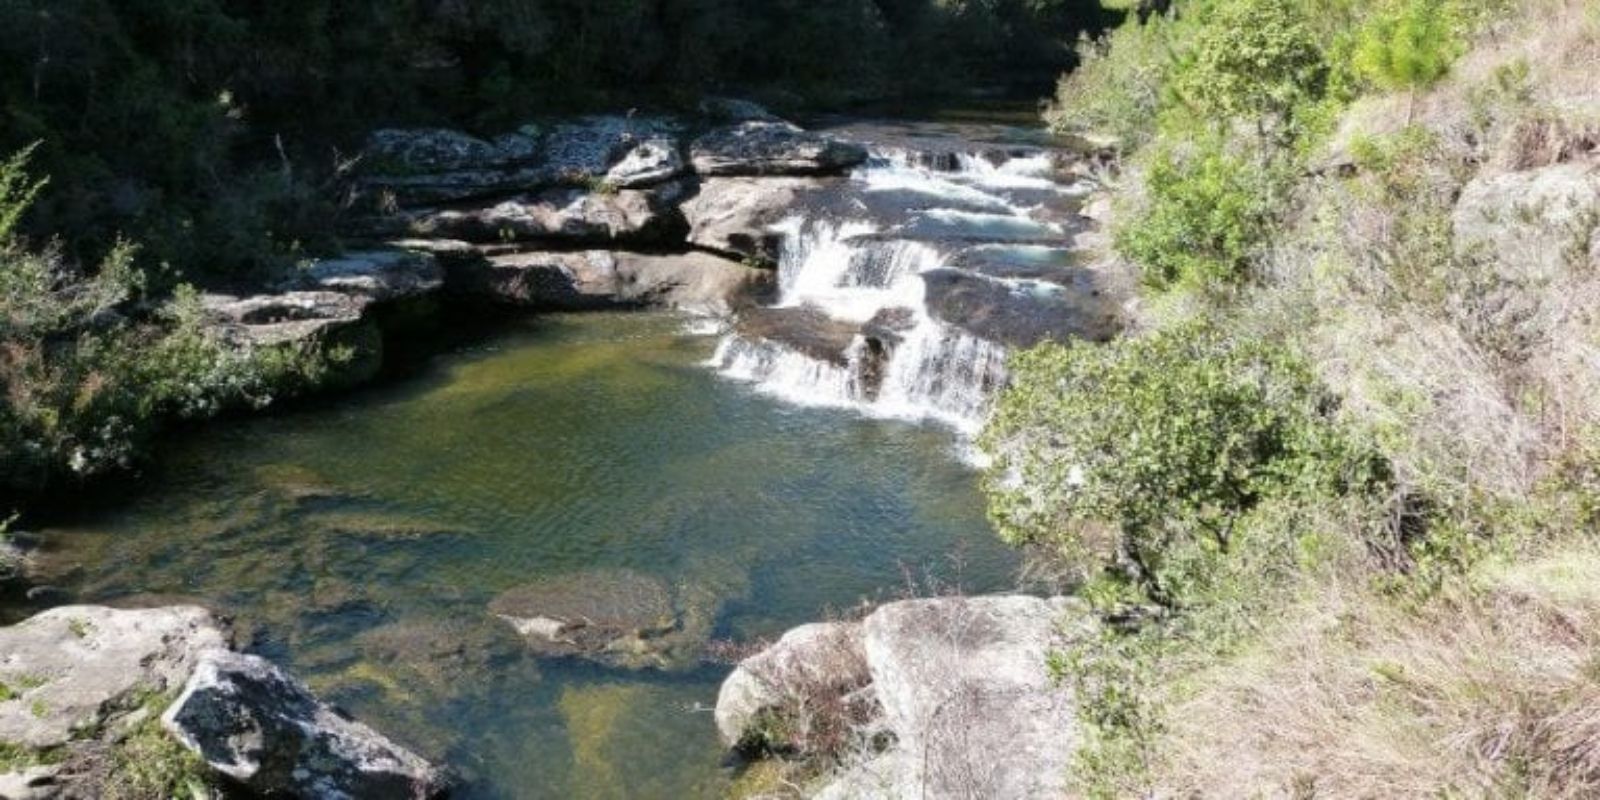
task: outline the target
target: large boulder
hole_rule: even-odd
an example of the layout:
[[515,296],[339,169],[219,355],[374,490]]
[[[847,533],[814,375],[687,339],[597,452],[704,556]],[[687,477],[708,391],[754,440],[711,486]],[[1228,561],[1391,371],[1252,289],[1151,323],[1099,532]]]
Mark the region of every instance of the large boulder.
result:
[[1501,274],[1526,281],[1539,281],[1600,266],[1600,161],[1582,161],[1478,178],[1464,187],[1453,215],[1456,246],[1464,257],[1489,258]]
[[696,172],[703,176],[840,175],[865,162],[869,154],[864,147],[807,131],[786,122],[755,120],[739,123],[714,130],[695,140],[690,147],[691,162]]
[[1088,272],[1068,285],[1040,280],[1000,280],[959,269],[938,269],[922,273],[927,311],[933,318],[987,340],[1018,348],[1030,347],[1044,341],[1064,341],[1070,339],[1105,341],[1113,337],[1121,327],[1117,309],[1093,284]]
[[684,202],[681,209],[689,227],[687,240],[691,245],[732,257],[770,265],[778,262],[784,235],[773,227],[792,214],[798,197],[827,185],[824,181],[805,178],[718,178],[704,181],[695,195]]
[[614,307],[665,307],[709,314],[727,314],[756,298],[770,282],[771,272],[755,269],[706,253],[659,255],[606,251],[512,253],[456,261],[449,269],[449,287],[453,293],[524,307],[546,309],[588,309]]
[[1072,691],[1054,681],[1047,670],[1048,656],[1093,632],[1092,617],[1073,600],[1019,596],[925,598],[883,605],[859,623],[801,627],[738,667],[723,685],[715,712],[720,734],[729,745],[748,746],[753,738],[794,730],[795,711],[839,706],[849,698],[869,694],[871,719],[854,719],[855,741],[888,745],[851,763],[816,787],[815,796],[837,800],[871,798],[1040,798],[1065,796],[1067,771],[1077,740]]
[[684,190],[678,183],[647,190],[591,191],[582,187],[549,189],[508,199],[489,206],[423,210],[399,218],[408,236],[451,239],[475,243],[550,242],[571,245],[591,244],[649,246],[667,244],[682,238],[685,223],[675,207]]
[[934,798],[981,797],[1057,797],[1065,795],[1065,781],[1077,740],[1072,692],[1052,679],[1047,667],[1049,653],[1070,643],[1062,631],[1063,620],[1080,611],[1068,601],[1016,596],[914,600],[886,605],[865,619],[865,653],[878,698],[904,758],[901,780],[907,796]]
[[359,722],[353,721],[316,699],[302,683],[260,657],[215,650],[203,655],[184,689],[162,717],[163,724],[185,746],[198,754],[211,768],[261,795],[318,798],[427,798],[442,795],[447,785],[442,775],[426,761]]
[[724,745],[750,750],[763,749],[810,750],[813,729],[854,724],[871,713],[870,694],[862,692],[871,682],[865,657],[862,625],[856,621],[804,625],[787,632],[780,640],[758,654],[741,662],[721,686],[713,715]]
[[224,648],[228,639],[209,611],[190,606],[125,611],[99,606],[64,606],[46,611],[0,632],[0,699],[0,742],[31,749],[56,748],[99,729],[116,716],[136,710],[148,695],[171,691],[184,683],[203,653]]
[[691,600],[659,578],[627,569],[597,569],[555,576],[510,589],[491,601],[490,612],[512,626],[524,639],[531,651],[540,657],[584,659],[608,666],[629,669],[677,669],[695,664],[708,638],[712,614],[692,605]]

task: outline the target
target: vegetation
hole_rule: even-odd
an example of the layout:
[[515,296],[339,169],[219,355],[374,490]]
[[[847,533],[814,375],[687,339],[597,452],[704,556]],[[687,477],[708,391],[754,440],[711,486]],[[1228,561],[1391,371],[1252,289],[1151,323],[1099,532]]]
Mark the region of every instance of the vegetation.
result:
[[1106,346],[1041,347],[1014,360],[1014,380],[986,437],[997,463],[989,484],[993,515],[1008,538],[1042,547],[1071,565],[1107,624],[1098,642],[1054,658],[1056,672],[1077,689],[1084,740],[1073,775],[1085,796],[1468,796],[1585,797],[1596,793],[1594,762],[1570,743],[1589,740],[1593,614],[1584,578],[1594,545],[1596,423],[1591,316],[1597,309],[1593,246],[1600,217],[1588,200],[1517,203],[1517,172],[1580,159],[1600,140],[1600,98],[1587,75],[1600,51],[1600,15],[1579,0],[1387,0],[1378,4],[1191,0],[1144,21],[1130,21],[1087,49],[1086,70],[1064,78],[1046,119],[1061,130],[1117,132],[1123,143],[1111,252],[1146,277],[1135,339]]
[[314,375],[321,366],[311,354],[290,352],[252,353],[228,347],[203,328],[198,293],[185,285],[163,298],[150,292],[146,274],[134,265],[136,246],[119,242],[95,270],[86,273],[69,265],[58,242],[34,247],[16,231],[16,223],[46,185],[25,173],[29,150],[0,163],[0,389],[5,400],[0,409],[0,487],[25,490],[65,475],[88,476],[129,464],[138,446],[166,418],[207,416],[228,405],[258,403]]

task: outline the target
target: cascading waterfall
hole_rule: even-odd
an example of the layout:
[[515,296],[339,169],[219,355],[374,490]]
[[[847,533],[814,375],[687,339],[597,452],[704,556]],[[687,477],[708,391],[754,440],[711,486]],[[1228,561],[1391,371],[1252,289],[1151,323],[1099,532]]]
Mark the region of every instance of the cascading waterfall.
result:
[[[797,404],[851,407],[873,415],[938,420],[970,434],[981,428],[996,392],[1005,382],[1006,348],[937,318],[928,307],[923,274],[946,268],[953,252],[990,243],[1061,238],[1061,227],[1032,218],[1025,194],[1046,188],[1061,189],[1050,177],[1054,165],[1048,153],[996,162],[982,155],[949,152],[932,159],[906,150],[880,149],[847,185],[860,216],[801,212],[773,227],[784,236],[780,259],[778,311],[792,311],[848,342],[827,357],[774,336],[749,336],[736,329],[723,337],[711,362],[726,377],[753,383],[758,389]],[[896,205],[887,213],[873,199],[892,194]]]

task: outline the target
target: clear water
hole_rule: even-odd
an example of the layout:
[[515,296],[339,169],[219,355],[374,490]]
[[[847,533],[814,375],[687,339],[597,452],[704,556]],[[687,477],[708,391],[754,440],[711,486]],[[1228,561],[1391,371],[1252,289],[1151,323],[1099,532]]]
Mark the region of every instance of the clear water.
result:
[[715,341],[686,334],[684,320],[662,314],[538,317],[435,362],[419,376],[343,398],[330,407],[209,427],[165,447],[161,472],[130,502],[45,530],[47,566],[76,601],[199,602],[234,616],[246,646],[292,667],[326,698],[466,777],[468,798],[688,798],[721,796],[731,781],[709,712],[726,667],[704,666],[674,673],[618,671],[574,661],[535,661],[486,606],[501,591],[536,579],[600,567],[626,567],[663,578],[693,598],[719,638],[746,643],[905,586],[908,576],[936,575],[975,591],[1008,589],[1015,562],[985,521],[974,475],[957,457],[957,442],[948,430],[779,403],[718,377],[704,365]]

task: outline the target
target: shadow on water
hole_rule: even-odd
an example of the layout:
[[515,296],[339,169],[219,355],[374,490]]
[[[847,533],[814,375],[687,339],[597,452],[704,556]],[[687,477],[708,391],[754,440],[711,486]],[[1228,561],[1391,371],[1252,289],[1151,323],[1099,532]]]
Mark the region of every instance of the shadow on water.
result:
[[169,439],[152,471],[112,507],[83,508],[42,530],[45,575],[73,600],[130,603],[197,601],[231,615],[244,646],[286,663],[329,699],[467,777],[466,797],[702,797],[719,795],[728,783],[709,711],[724,670],[686,657],[667,670],[628,671],[581,661],[537,658],[489,606],[509,590],[578,575],[646,581],[670,596],[683,638],[753,640],[901,586],[906,570],[951,573],[946,557],[961,552],[963,583],[973,592],[1008,588],[1016,562],[988,528],[973,472],[958,461],[953,437],[941,428],[859,418],[844,412],[786,407],[718,378],[704,364],[714,343],[685,333],[682,318],[654,314],[593,314],[504,321],[454,319],[407,345],[443,353],[402,379],[258,419],[232,420]]

